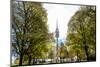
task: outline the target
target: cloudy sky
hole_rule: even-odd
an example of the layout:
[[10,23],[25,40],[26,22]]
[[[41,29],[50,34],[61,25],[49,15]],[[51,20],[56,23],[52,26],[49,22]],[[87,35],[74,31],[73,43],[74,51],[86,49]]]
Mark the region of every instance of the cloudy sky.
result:
[[65,39],[66,37],[67,31],[67,27],[68,29],[67,25],[70,19],[75,13],[79,8],[81,6],[73,5],[69,5],[57,4],[43,3],[43,7],[47,10],[48,17],[47,15],[48,19],[48,23],[50,33],[51,32],[55,32],[56,26],[56,22],[58,22],[58,26],[59,30],[60,34],[59,32],[60,36],[59,39]]

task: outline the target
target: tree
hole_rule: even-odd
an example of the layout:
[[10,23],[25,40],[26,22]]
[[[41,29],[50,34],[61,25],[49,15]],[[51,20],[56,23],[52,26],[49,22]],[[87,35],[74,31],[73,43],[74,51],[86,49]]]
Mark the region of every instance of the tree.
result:
[[[22,1],[12,1],[12,47],[14,47],[14,50],[15,48],[17,54],[20,56],[20,60],[19,65],[22,65],[22,63],[24,55],[28,55],[29,59],[29,60],[28,64],[30,65],[33,54],[35,56],[34,54],[40,52],[35,50],[38,49],[39,51],[40,47],[40,44],[42,47],[44,43],[45,44],[47,39],[48,39],[48,34],[47,21],[47,17],[45,9],[42,7],[41,3],[26,2]],[[43,47],[47,48],[45,46]]]
[[60,59],[61,59],[60,62],[64,62],[63,58],[64,59],[67,59],[68,57],[68,50],[66,44],[65,46],[63,42],[61,42],[60,47],[58,48],[60,48],[58,52]]
[[[80,8],[72,17],[68,25],[68,33],[67,37],[69,37],[67,39],[70,44],[75,45],[75,44],[79,45],[84,49],[85,53],[87,60],[86,58],[87,61],[94,60],[95,60],[95,56],[96,58],[95,54],[96,40],[95,42],[96,38],[96,9],[95,8],[97,7],[93,6],[84,6],[80,7]],[[93,57],[91,60],[91,56]],[[91,53],[92,55],[90,56]]]

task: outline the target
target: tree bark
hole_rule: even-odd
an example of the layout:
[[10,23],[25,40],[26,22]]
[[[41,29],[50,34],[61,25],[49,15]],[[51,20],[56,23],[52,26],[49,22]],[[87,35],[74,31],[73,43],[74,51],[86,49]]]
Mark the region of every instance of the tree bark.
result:
[[89,61],[88,49],[87,45],[86,47],[85,45],[85,52],[87,57],[87,61]]
[[31,65],[31,63],[32,57],[30,55],[29,58],[28,64]]
[[19,65],[21,66],[22,64],[23,58],[23,54],[20,55]]
[[35,59],[33,59],[33,66],[35,63]]

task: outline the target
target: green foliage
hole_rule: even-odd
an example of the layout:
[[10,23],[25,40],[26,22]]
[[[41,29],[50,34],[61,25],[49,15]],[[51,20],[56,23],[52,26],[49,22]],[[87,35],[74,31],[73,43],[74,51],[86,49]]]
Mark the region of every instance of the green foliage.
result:
[[[13,11],[12,16],[12,38],[13,36],[12,43],[13,41],[12,47],[14,47],[14,50],[15,48],[17,54],[19,54],[20,58],[22,57],[22,59],[19,60],[22,61],[23,58],[24,57],[24,60],[26,59],[29,60],[27,59],[29,58],[25,57],[24,56],[29,55],[27,56],[32,56],[32,58],[36,58],[34,57],[40,58],[44,58],[42,57],[46,55],[45,54],[48,49],[46,45],[47,42],[46,42],[48,39],[48,35],[47,20],[47,15],[45,10],[42,6],[42,4],[38,3],[19,1],[13,1],[12,4],[12,13]],[[20,61],[20,65],[22,65],[22,62],[21,63]],[[31,61],[30,59],[29,61]]]
[[90,58],[93,57],[95,58],[96,57],[95,54],[96,40],[96,7],[94,6],[83,6],[79,8],[81,9],[77,11],[72,17],[68,25],[68,32],[67,39],[69,44],[74,46],[74,50],[77,52],[79,53],[77,54],[81,54],[82,53],[80,52],[84,50],[86,52],[82,52],[87,56],[83,56],[85,59],[86,57],[88,61],[93,60],[95,60]]
[[68,53],[67,46],[63,44],[63,45],[60,46],[59,53],[60,58],[64,58],[62,59],[67,58],[68,58]]

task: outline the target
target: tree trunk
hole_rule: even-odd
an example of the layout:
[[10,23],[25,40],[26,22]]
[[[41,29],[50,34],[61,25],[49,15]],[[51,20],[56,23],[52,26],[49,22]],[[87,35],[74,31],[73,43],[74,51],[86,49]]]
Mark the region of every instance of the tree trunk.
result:
[[19,65],[21,66],[22,64],[23,58],[23,54],[20,55]]
[[89,61],[88,49],[87,45],[86,47],[85,45],[85,52],[87,57],[87,61]]
[[29,58],[28,64],[29,64],[30,66],[31,62],[32,57],[30,55]]
[[[87,61],[89,61],[88,46],[87,47],[86,38],[84,37],[83,45],[84,44],[84,50],[85,50],[86,56],[87,57]],[[85,36],[85,35],[84,35]]]
[[77,62],[79,62],[79,55],[77,51]]
[[35,59],[33,59],[33,66],[35,63]]

